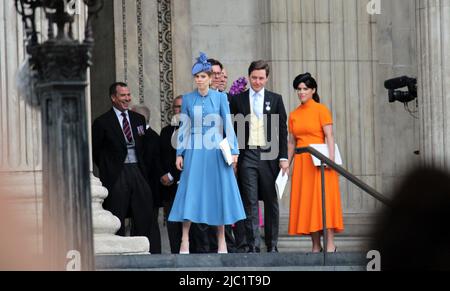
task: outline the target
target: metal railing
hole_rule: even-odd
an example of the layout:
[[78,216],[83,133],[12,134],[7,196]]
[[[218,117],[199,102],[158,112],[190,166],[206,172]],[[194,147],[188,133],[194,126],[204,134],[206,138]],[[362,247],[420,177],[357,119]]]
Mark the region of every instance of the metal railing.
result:
[[327,253],[328,231],[326,223],[325,184],[325,166],[334,170],[347,179],[352,183],[370,195],[377,200],[388,206],[390,206],[391,201],[386,197],[362,181],[342,167],[340,166],[317,150],[311,147],[304,147],[300,148],[296,148],[295,152],[297,155],[309,153],[321,161],[320,171],[321,169],[321,179],[322,201],[322,209],[323,231],[323,237],[324,249],[323,253],[324,259],[324,265],[326,265],[327,257]]

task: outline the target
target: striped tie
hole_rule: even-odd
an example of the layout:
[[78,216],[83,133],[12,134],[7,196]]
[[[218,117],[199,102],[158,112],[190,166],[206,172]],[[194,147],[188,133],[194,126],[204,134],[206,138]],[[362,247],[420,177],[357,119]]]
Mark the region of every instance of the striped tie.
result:
[[123,116],[123,131],[129,143],[130,142],[131,144],[132,140],[132,136],[130,124],[129,124],[126,113],[122,113],[121,115]]

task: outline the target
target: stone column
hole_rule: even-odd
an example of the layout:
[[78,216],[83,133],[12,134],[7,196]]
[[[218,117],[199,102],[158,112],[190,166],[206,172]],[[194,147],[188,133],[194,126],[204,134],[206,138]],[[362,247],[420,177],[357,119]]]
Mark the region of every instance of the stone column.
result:
[[421,153],[422,159],[425,164],[450,170],[450,57],[450,1],[446,0],[416,0],[417,28],[418,64],[418,77],[420,110],[421,134]]
[[[24,95],[29,95],[29,89],[25,81],[21,81],[22,90],[17,89],[17,81],[15,77],[25,58],[22,23],[21,18],[17,15],[14,5],[14,1],[1,1],[0,6],[0,111],[0,176],[4,177],[0,195],[9,195],[13,200],[16,213],[30,224],[28,239],[33,247],[33,252],[38,253],[42,250],[41,235],[42,220],[41,203],[42,188],[41,175],[42,168],[41,133],[41,121],[40,111],[25,100]],[[37,16],[37,22],[40,23],[41,18]]]
[[[419,150],[419,121],[416,113],[410,114],[406,111],[403,102],[388,103],[388,91],[384,86],[384,81],[389,79],[406,75],[410,77],[417,78],[417,66],[415,1],[401,0],[394,1],[381,0],[381,14],[374,16],[377,20],[376,28],[378,32],[376,42],[378,63],[376,67],[377,72],[375,112],[376,116],[375,133],[377,165],[377,189],[386,195],[390,195],[394,186],[400,181],[405,173],[405,169],[410,169],[420,162],[420,157],[414,153]],[[416,102],[411,102],[407,105],[413,111],[417,110]]]

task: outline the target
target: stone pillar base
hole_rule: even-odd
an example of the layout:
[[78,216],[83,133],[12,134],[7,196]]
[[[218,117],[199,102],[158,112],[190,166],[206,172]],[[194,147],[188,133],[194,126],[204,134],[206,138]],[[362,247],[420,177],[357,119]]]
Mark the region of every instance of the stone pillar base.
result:
[[92,207],[93,215],[94,243],[94,250],[96,255],[116,255],[139,254],[148,254],[150,246],[147,237],[122,237],[114,234],[119,230],[121,225],[119,219],[110,212],[103,209],[102,204],[104,200],[108,195],[107,189],[103,187],[99,179],[92,175],[91,176]]
[[94,249],[96,255],[122,255],[145,254],[149,254],[149,240],[145,237],[123,237],[110,234],[94,234]]

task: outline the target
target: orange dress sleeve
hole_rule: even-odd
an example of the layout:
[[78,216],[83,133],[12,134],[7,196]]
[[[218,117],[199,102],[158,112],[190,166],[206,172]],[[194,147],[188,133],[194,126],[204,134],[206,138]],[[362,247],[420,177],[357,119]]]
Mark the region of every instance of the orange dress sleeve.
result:
[[288,125],[288,129],[289,133],[293,134],[293,113],[291,113],[289,117]]
[[332,125],[333,123],[333,121],[331,113],[326,106],[320,106],[319,112],[319,116],[321,127],[323,127],[327,125]]

